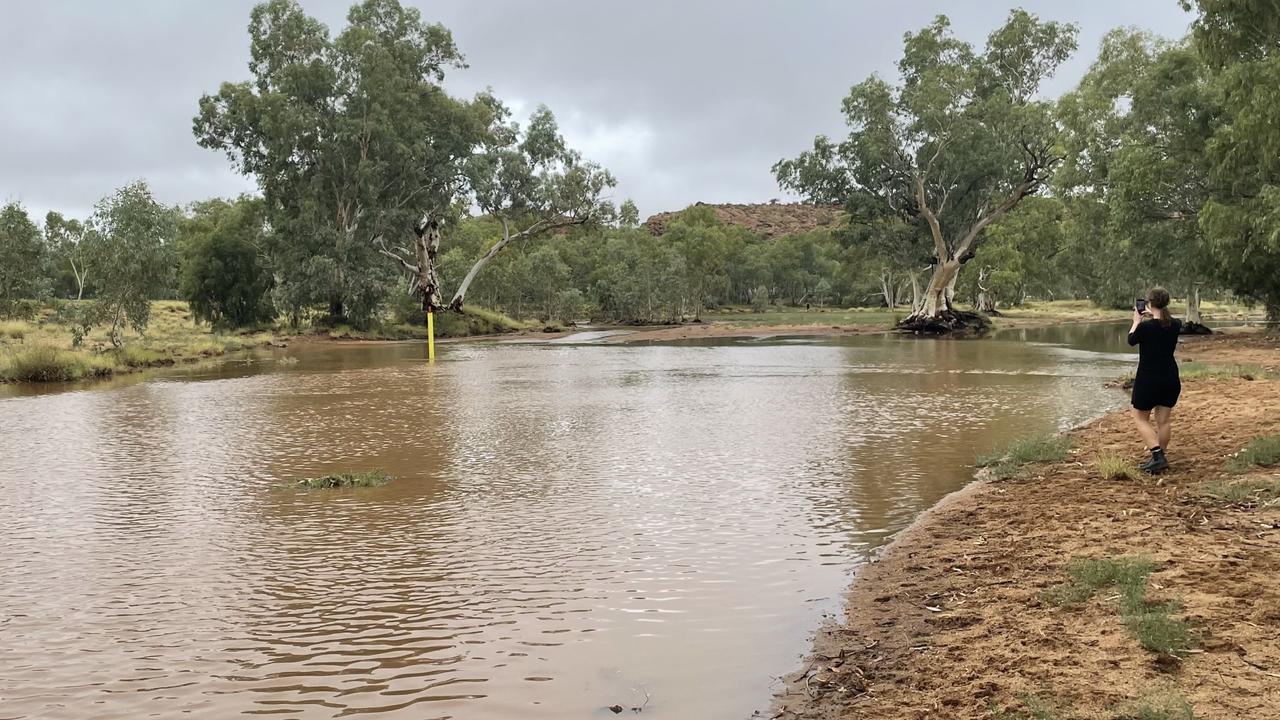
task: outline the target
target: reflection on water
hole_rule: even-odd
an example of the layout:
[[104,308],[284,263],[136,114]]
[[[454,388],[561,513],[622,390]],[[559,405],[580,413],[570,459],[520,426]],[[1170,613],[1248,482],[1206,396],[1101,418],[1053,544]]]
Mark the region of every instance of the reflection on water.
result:
[[[880,337],[769,343],[740,341],[646,347],[466,344],[442,348],[442,361],[427,367],[416,344],[302,351],[293,365],[265,355],[251,362],[177,372],[97,390],[0,398],[0,634],[0,718],[225,717],[239,712],[293,718],[609,718],[606,705],[645,706],[645,718],[742,718],[767,704],[772,678],[792,669],[821,613],[834,611],[857,563],[917,513],[968,479],[973,454],[1018,434],[1078,422],[1121,401],[1100,385],[1128,359],[1079,349],[1119,350],[1118,335],[1104,343],[1079,326],[1009,340],[936,342]],[[392,472],[395,483],[363,491],[296,492],[289,480],[334,470],[374,467]]]

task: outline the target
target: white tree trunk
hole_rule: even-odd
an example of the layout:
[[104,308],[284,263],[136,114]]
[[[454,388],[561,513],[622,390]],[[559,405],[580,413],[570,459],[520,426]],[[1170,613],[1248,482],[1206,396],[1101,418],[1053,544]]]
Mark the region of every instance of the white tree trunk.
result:
[[904,322],[923,321],[936,321],[942,319],[945,314],[953,310],[952,298],[955,284],[961,265],[958,261],[953,259],[935,265],[930,281],[916,303],[912,315]]
[[1193,283],[1191,291],[1188,297],[1188,306],[1187,319],[1188,323],[1202,324],[1201,311],[1200,288],[1199,283]]

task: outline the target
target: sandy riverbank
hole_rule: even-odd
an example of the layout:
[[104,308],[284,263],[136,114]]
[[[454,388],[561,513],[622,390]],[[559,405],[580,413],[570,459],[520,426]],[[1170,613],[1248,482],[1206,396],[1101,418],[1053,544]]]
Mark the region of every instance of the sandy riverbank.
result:
[[[1192,717],[1184,714],[1140,715],[1141,706],[1194,707],[1194,717],[1226,720],[1275,718],[1280,707],[1280,502],[1233,505],[1205,494],[1214,482],[1280,482],[1280,467],[1257,468],[1242,475],[1226,471],[1227,459],[1255,436],[1280,434],[1280,380],[1229,378],[1186,382],[1169,456],[1173,466],[1159,478],[1103,480],[1093,463],[1099,455],[1116,454],[1137,460],[1143,451],[1126,413],[1113,413],[1070,434],[1074,445],[1067,461],[1028,466],[1018,478],[977,482],[930,511],[861,572],[851,587],[845,614],[817,635],[811,664],[789,677],[770,716],[781,719],[1067,718]],[[1116,590],[1103,590],[1076,608],[1057,605],[1043,594],[1068,580],[1067,565],[1075,557],[1147,556],[1157,562],[1144,599],[1181,603],[1174,617],[1186,621],[1198,643],[1178,659],[1144,649],[1120,615]],[[1179,355],[1211,363],[1280,366],[1280,341],[1253,331],[1187,341]]]

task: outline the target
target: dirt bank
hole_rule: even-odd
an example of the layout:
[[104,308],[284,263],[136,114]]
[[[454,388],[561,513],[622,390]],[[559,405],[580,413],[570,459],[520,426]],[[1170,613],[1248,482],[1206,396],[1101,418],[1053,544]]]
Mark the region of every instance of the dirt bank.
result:
[[[1194,718],[1271,720],[1280,714],[1280,502],[1231,505],[1205,495],[1206,486],[1222,480],[1280,482],[1280,468],[1257,468],[1243,475],[1226,472],[1226,461],[1254,437],[1280,433],[1280,381],[1231,378],[1188,382],[1177,410],[1170,470],[1157,479],[1103,480],[1093,464],[1098,455],[1115,454],[1138,460],[1142,450],[1126,414],[1116,412],[1072,433],[1073,447],[1068,461],[1029,466],[1014,480],[977,482],[939,506],[906,532],[854,580],[843,619],[819,633],[810,667],[789,677],[771,716],[780,719],[1058,718],[1192,717],[1184,714],[1140,715],[1140,704],[1194,707]],[[1148,556],[1159,564],[1147,587],[1146,600],[1180,602],[1174,617],[1188,622],[1198,646],[1179,660],[1144,649],[1118,612],[1118,591],[1105,589],[1077,607],[1060,607],[1043,594],[1067,580],[1067,564],[1075,557]],[[1280,365],[1276,338],[1234,333],[1186,344],[1180,354],[1213,363]]]

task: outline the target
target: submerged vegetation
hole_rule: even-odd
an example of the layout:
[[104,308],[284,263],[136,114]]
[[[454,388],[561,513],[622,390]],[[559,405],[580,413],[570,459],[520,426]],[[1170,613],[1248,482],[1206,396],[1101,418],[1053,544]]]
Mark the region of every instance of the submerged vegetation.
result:
[[329,474],[323,476],[298,480],[297,486],[304,489],[363,488],[383,485],[391,481],[393,477],[384,471],[378,470]]
[[1041,599],[1050,604],[1065,607],[1078,606],[1092,598],[1099,590],[1114,588],[1119,597],[1119,612],[1129,630],[1147,650],[1170,656],[1179,656],[1194,648],[1196,642],[1187,624],[1173,615],[1181,609],[1177,603],[1151,603],[1145,599],[1149,576],[1159,567],[1152,559],[1141,557],[1115,557],[1111,558],[1079,558],[1068,564],[1067,572],[1072,581],[1042,592]]

